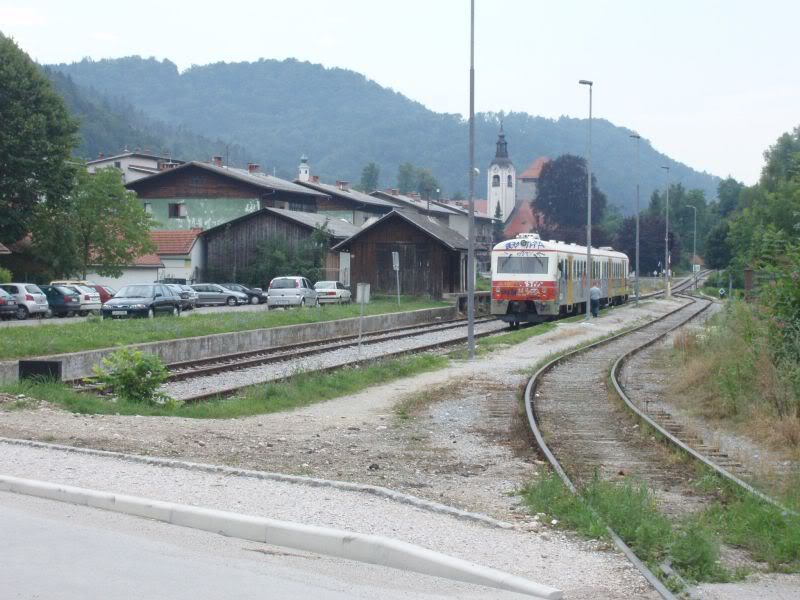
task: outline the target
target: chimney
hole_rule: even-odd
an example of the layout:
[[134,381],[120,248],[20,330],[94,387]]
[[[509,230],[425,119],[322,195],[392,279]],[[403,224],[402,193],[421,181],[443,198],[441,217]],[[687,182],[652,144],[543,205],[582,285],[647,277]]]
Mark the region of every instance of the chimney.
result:
[[248,163],[247,167],[248,171],[248,173],[258,173],[260,170],[260,165],[256,163]]
[[310,177],[310,181],[313,183],[319,183],[319,176],[317,175],[311,175]]
[[395,188],[388,188],[387,191],[390,195],[396,196],[399,195],[399,190]]
[[336,187],[341,190],[346,191],[350,190],[349,189],[349,182],[345,181],[341,181],[337,180],[336,183]]
[[212,157],[212,163],[214,166],[221,167],[223,166],[223,160],[222,156],[216,156],[216,155]]
[[105,158],[103,153],[102,152],[98,154],[98,159],[102,159]]
[[415,192],[409,192],[408,195],[411,198],[415,200],[421,199],[419,193]]

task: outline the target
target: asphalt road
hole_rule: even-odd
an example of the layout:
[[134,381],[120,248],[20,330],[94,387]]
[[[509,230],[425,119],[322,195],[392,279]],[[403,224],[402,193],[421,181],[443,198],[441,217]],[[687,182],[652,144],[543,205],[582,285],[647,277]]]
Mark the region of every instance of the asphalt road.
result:
[[487,598],[502,600],[520,599],[524,596],[386,568],[329,558],[221,536],[99,510],[35,498],[0,492],[0,591],[2,599],[117,600],[167,599],[171,600],[290,599],[341,600],[348,599],[425,600]]

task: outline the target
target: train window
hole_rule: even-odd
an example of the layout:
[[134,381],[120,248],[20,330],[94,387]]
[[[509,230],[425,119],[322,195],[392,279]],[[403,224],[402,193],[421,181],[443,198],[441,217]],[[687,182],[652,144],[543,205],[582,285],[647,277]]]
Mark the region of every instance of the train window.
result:
[[548,257],[532,257],[510,256],[508,257],[498,257],[497,268],[497,273],[516,274],[543,274],[548,273]]

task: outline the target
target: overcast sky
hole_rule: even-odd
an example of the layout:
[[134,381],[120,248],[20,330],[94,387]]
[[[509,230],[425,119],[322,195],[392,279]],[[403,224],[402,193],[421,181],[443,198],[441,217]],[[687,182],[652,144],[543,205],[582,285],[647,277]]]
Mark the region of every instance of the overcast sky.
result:
[[[782,133],[800,124],[800,69],[797,30],[800,19],[800,2],[793,0],[666,0],[656,1],[611,0],[476,0],[476,110],[517,111],[554,118],[563,115],[585,117],[588,111],[587,90],[578,86],[577,79],[594,79],[594,115],[637,130],[659,150],[697,169],[754,183],[760,172],[763,152]],[[85,0],[0,0],[0,28],[40,63],[71,62],[88,56],[96,59],[136,54],[170,59],[182,69],[198,64],[290,57],[354,70],[439,112],[468,113],[469,0],[297,0],[225,1],[141,0],[131,3]]]

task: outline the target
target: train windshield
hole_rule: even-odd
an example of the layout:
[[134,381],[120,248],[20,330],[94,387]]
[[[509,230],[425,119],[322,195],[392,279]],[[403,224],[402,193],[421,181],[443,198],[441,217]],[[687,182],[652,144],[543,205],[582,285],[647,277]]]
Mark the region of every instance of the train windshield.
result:
[[544,274],[548,273],[548,257],[534,257],[516,256],[500,257],[497,261],[497,267],[496,272],[506,274]]

